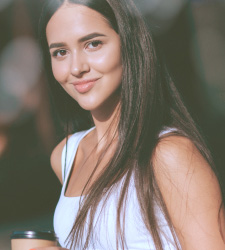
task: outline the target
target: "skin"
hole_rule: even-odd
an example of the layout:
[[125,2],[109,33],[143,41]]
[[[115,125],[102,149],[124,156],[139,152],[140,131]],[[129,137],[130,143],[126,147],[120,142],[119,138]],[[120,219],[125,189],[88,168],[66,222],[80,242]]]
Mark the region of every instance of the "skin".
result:
[[[65,4],[54,14],[47,25],[46,32],[49,48],[58,43],[63,43],[63,46],[56,46],[50,49],[53,73],[55,78],[69,95],[76,100],[83,109],[90,110],[96,126],[96,130],[98,135],[98,140],[102,137],[111,120],[112,115],[118,105],[119,101],[118,89],[121,82],[122,71],[120,45],[120,40],[119,36],[110,26],[107,20],[97,12],[84,6],[73,4]],[[97,79],[98,79],[91,90],[85,93],[79,93],[74,87],[73,83],[77,81],[91,79]],[[87,36],[94,33],[102,34],[91,39],[83,39]]]
[[[90,111],[92,115],[96,128],[91,132],[80,142],[70,178],[66,192],[67,196],[76,196],[80,194],[98,158],[98,149],[93,154],[93,149],[96,145],[100,146],[105,143],[100,141],[106,130],[114,118],[119,105],[118,89],[121,81],[122,69],[120,57],[120,40],[117,34],[100,14],[86,7],[73,4],[62,6],[53,16],[47,26],[46,32],[49,45],[62,42],[66,45],[57,48],[63,49],[56,57],[52,57],[52,67],[55,78],[68,93],[78,102],[81,107]],[[224,250],[225,246],[218,225],[218,213],[222,199],[218,182],[211,168],[190,140],[186,138],[177,136],[170,136],[161,139],[155,150],[153,158],[153,164],[156,177],[180,243],[183,250]],[[53,151],[51,157],[52,168],[62,184],[61,167],[61,155],[65,142],[65,138]],[[77,92],[71,82],[78,79],[84,79],[100,77],[92,89],[84,94]],[[93,40],[80,42],[80,38],[94,32],[105,35],[97,38],[103,44],[94,48]],[[109,150],[99,166],[100,171],[113,153],[114,143]],[[221,231],[225,236],[225,229],[224,208],[219,214],[219,221],[221,225]],[[35,250],[65,250],[65,248],[55,247],[37,248]],[[50,49],[51,54],[57,49]]]
[[[65,4],[54,14],[47,25],[46,30],[47,39],[50,50],[53,74],[55,78],[63,88],[81,107],[90,111],[96,127],[91,133],[86,136],[80,145],[77,152],[76,159],[66,193],[69,196],[79,196],[82,191],[84,186],[92,172],[102,148],[104,148],[107,142],[104,135],[110,124],[115,121],[115,116],[119,107],[119,87],[121,83],[122,71],[120,45],[120,39],[117,33],[111,27],[106,19],[97,12],[84,6],[73,4]],[[82,93],[75,88],[72,83],[88,79],[98,79],[90,90]],[[95,178],[112,155],[114,147],[112,146],[105,156],[95,175]],[[53,153],[51,159],[52,165],[56,163],[54,155],[58,153]],[[96,145],[95,155],[92,152]],[[106,137],[110,141],[110,135]],[[90,40],[90,33],[92,37]],[[113,128],[111,132],[113,135]],[[93,33],[95,34],[93,39]]]
[[[90,111],[94,121],[96,128],[83,139],[79,146],[68,186],[66,193],[67,196],[76,196],[80,194],[98,159],[98,154],[105,145],[106,142],[102,139],[110,124],[115,121],[115,117],[119,108],[119,88],[121,83],[122,73],[120,43],[120,39],[118,35],[111,27],[106,19],[97,12],[86,7],[74,4],[65,4],[52,16],[46,28],[46,34],[51,56],[53,74],[55,78],[63,88],[82,108]],[[66,144],[64,139],[54,150],[51,157],[51,163],[54,170],[60,181],[62,183],[61,168],[58,159],[58,154],[61,155],[63,146]],[[75,89],[73,83],[80,80],[94,79],[98,79],[90,90],[84,93],[81,93]],[[112,141],[112,146],[103,159],[96,173],[96,176],[112,155],[114,147]],[[47,248],[34,248],[37,250],[62,250],[66,248],[54,247]],[[84,38],[94,33],[102,34],[91,39]],[[97,145],[95,154],[92,154],[93,148]]]
[[[225,243],[221,235],[225,236],[225,219],[224,206],[220,211],[220,207],[222,200],[221,193],[217,178],[209,165],[191,141],[185,137],[175,136],[170,136],[160,141],[156,148],[153,160],[155,174],[173,224],[183,250],[213,250],[211,249],[221,250],[225,249]],[[221,226],[221,231],[220,233],[218,222]]]
[[44,248],[40,248],[30,249],[31,250],[67,250],[69,249],[58,247],[48,247],[46,248],[45,246]]

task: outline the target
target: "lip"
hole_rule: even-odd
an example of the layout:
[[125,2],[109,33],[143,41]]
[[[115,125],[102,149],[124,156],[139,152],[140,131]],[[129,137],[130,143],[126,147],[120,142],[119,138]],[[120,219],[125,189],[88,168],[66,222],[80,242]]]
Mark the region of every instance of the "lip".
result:
[[80,93],[85,93],[89,91],[93,87],[95,83],[99,78],[96,78],[92,79],[82,80],[76,81],[72,83],[77,91]]

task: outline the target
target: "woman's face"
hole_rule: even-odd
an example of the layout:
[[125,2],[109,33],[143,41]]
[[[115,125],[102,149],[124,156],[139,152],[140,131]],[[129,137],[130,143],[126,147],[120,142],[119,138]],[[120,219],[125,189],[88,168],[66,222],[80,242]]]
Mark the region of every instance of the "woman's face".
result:
[[107,20],[99,13],[85,6],[73,4],[66,4],[61,7],[57,11],[51,18],[47,25],[46,31],[47,39],[50,50],[53,74],[55,78],[69,95],[77,101],[82,108],[92,111],[101,108],[102,105],[109,105],[112,100],[117,98],[118,87],[120,86],[122,74],[120,43],[119,35],[111,28]]

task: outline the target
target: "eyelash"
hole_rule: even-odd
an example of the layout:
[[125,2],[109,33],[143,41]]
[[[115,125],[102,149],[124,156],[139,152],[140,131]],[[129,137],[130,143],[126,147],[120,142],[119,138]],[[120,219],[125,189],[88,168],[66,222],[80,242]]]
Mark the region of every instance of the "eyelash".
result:
[[[103,42],[99,40],[93,40],[95,41],[88,42],[85,47],[86,48],[90,50],[97,50],[97,49],[100,47],[98,46],[103,44]],[[66,55],[60,56],[58,56],[58,53],[61,52],[66,52],[66,50],[64,49],[59,49],[55,50],[52,54],[52,56],[56,58],[57,57],[63,57]],[[91,45],[96,44],[97,44],[97,46],[93,48],[88,48],[89,45],[93,44]]]
[[[54,57],[58,57],[57,54],[61,51],[62,53],[62,51],[65,52],[67,51],[64,49],[59,49],[55,51],[52,53],[53,58]],[[64,56],[59,56],[59,57],[63,57]]]
[[85,48],[89,48],[87,47],[92,44],[92,45],[96,43],[97,43],[97,46],[93,48],[89,49],[92,50],[98,49],[99,45],[102,45],[104,43],[102,41],[98,40],[94,40],[92,41],[87,43],[87,46],[86,44]]

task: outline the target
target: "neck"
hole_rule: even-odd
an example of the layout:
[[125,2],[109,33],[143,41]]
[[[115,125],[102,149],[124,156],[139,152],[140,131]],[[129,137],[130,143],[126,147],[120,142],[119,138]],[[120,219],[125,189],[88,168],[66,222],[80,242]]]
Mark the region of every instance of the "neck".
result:
[[114,98],[111,102],[106,105],[102,105],[102,108],[91,112],[94,123],[96,128],[95,132],[96,140],[98,141],[99,145],[101,148],[105,146],[107,142],[112,141],[115,137],[116,136],[117,138],[117,128],[119,119],[120,105],[119,98]]

